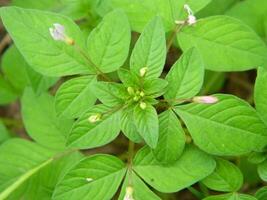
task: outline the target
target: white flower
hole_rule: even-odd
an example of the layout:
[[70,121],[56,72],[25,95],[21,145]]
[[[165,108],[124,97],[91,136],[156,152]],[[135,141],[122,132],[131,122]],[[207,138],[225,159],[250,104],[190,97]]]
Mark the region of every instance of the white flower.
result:
[[146,67],[144,67],[140,69],[139,73],[141,77],[144,77],[146,74],[148,70],[148,68]]
[[53,39],[59,41],[65,41],[66,37],[65,32],[65,27],[63,25],[56,23],[53,24],[54,28],[49,28],[50,33]]
[[87,179],[86,177],[86,181],[89,182],[93,181],[93,179],[88,177]]
[[133,195],[133,191],[134,191],[132,187],[131,186],[127,186],[129,187],[126,187],[126,193],[123,199],[124,200],[134,200]]
[[67,44],[69,45],[73,45],[74,44],[74,40],[68,37],[65,33],[65,27],[62,25],[58,23],[54,23],[53,26],[54,26],[53,28],[49,28],[50,35],[51,35],[54,40],[59,41],[63,41]]
[[101,114],[94,114],[96,115],[91,115],[88,119],[89,122],[94,123],[100,120],[101,118]]
[[184,8],[188,14],[188,17],[186,22],[190,25],[192,25],[196,23],[197,21],[196,17],[195,17],[193,12],[187,3],[186,5],[185,3]]
[[140,104],[140,108],[144,110],[144,108],[145,110],[147,106],[145,102],[141,102]]
[[209,104],[213,104],[218,102],[219,101],[217,97],[211,96],[197,96],[193,98],[193,102],[198,103]]

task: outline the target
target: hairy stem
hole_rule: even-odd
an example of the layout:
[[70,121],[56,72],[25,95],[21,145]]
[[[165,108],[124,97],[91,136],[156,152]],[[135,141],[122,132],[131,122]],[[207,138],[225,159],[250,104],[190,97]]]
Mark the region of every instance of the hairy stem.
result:
[[183,24],[177,24],[174,29],[167,43],[167,52],[169,51],[177,34],[180,32],[183,27],[184,27],[185,23]]

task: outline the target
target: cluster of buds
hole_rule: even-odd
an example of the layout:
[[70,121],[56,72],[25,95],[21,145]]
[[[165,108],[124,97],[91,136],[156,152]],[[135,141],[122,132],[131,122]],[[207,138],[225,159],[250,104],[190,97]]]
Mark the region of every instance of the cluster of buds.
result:
[[213,96],[197,96],[193,98],[192,101],[192,102],[204,104],[213,104],[218,102],[219,100],[217,97]]
[[[137,102],[142,99],[145,95],[146,94],[142,91],[138,91],[140,90],[135,91],[132,87],[128,87],[127,90],[130,95],[133,96],[133,101]],[[142,110],[146,109],[147,106],[145,102],[141,101],[139,105],[141,109],[144,109]]]
[[54,23],[53,26],[55,27],[49,28],[49,30],[50,34],[54,40],[58,41],[62,41],[69,45],[74,45],[74,40],[66,35],[65,32],[65,27],[62,25],[58,23]]
[[196,23],[197,21],[196,17],[195,17],[193,12],[189,5],[187,3],[186,5],[185,3],[184,8],[188,15],[187,19],[184,21],[176,20],[175,23],[178,24],[184,24],[186,23],[191,26],[192,25]]
[[133,195],[133,191],[134,193],[133,187],[129,186],[127,186],[126,189],[126,193],[123,199],[124,200],[134,200]]
[[88,119],[89,122],[91,123],[95,123],[101,119],[102,115],[98,113],[98,114],[91,115]]

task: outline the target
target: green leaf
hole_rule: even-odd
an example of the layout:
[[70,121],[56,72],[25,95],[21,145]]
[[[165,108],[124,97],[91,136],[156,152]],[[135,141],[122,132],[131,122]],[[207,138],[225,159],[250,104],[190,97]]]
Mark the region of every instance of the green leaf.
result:
[[166,91],[168,83],[169,82],[163,79],[155,78],[157,79],[148,79],[144,80],[144,84],[143,87],[145,95],[149,96],[153,98],[155,98],[163,95]]
[[83,199],[106,200],[111,199],[119,187],[123,177],[126,171],[124,163],[116,157],[108,155],[95,155],[84,159],[69,171],[65,176],[59,183],[56,188],[53,195],[53,200],[63,200],[71,198],[74,199]]
[[[120,117],[121,113],[119,110],[115,110],[109,107],[102,105],[97,105],[90,108],[82,114],[82,116],[75,122],[69,135],[67,144],[72,147],[76,147],[82,149],[87,149],[102,146],[110,142],[115,139],[118,135],[120,131]],[[90,122],[88,118],[96,114],[100,114],[102,115],[100,120],[94,123]]]
[[136,143],[138,143],[142,141],[142,137],[140,135],[137,130],[137,128],[134,122],[133,111],[134,113],[134,106],[130,106],[126,108],[122,111],[121,120],[121,129],[125,136],[131,140]]
[[10,137],[9,133],[7,129],[2,121],[0,121],[0,144],[9,139]]
[[213,155],[226,156],[235,156],[251,152],[252,151],[260,151],[267,143],[267,128],[262,121],[254,109],[246,102],[234,96],[228,95],[214,95],[220,100],[214,104],[204,104],[192,103],[185,105],[177,106],[175,110],[185,123],[196,145],[197,145],[203,150]]
[[131,177],[131,186],[133,189],[133,196],[134,200],[160,200],[160,198],[152,192],[144,182],[133,172],[131,173],[128,171],[127,175],[122,186],[120,195],[118,199],[119,200],[124,200],[124,198],[126,191],[126,187],[129,186],[129,177]]
[[167,193],[176,192],[188,187],[192,185],[212,173],[214,169],[216,164],[212,157],[192,146],[187,146],[184,152],[180,158],[174,163],[169,165],[162,165],[154,158],[152,153],[150,149],[146,147],[140,150],[137,154],[134,160],[134,169],[136,173],[150,185],[157,190],[161,192]]
[[256,109],[259,114],[266,124],[267,124],[267,104],[266,106],[267,92],[266,88],[267,80],[267,70],[263,68],[258,68],[256,82],[255,81],[254,92],[254,100]]
[[66,146],[66,137],[70,129],[72,124],[72,120],[69,120],[58,118],[54,109],[54,98],[46,93],[39,96],[34,94],[34,93],[31,89],[27,88],[24,93],[22,100],[22,117],[28,134],[38,143],[50,148],[57,149],[64,149]]
[[128,55],[129,48],[130,42],[130,29],[127,17],[121,10],[117,10],[108,14],[104,17],[102,22],[91,32],[87,41],[88,52],[92,61],[102,72],[106,73],[110,72],[115,71],[121,67],[125,61]]
[[260,163],[258,166],[257,170],[259,175],[262,180],[267,181],[267,161],[263,161],[265,162]]
[[141,109],[139,105],[137,105],[134,110],[133,116],[134,118],[134,122],[138,132],[145,141],[151,148],[155,148],[157,146],[158,140],[158,134],[159,130],[158,118],[157,113],[154,107],[150,105],[146,105],[148,106],[144,109]]
[[96,80],[95,76],[81,76],[83,77],[74,78],[62,84],[58,90],[55,97],[55,108],[58,115],[63,116],[70,118],[75,118],[79,117],[82,113],[95,103],[96,99],[96,98],[92,92],[91,86]]
[[175,25],[174,20],[180,20],[185,19],[187,13],[183,9],[184,4],[189,4],[193,11],[196,12],[200,10],[208,4],[212,0],[197,0],[199,1],[191,0],[167,0],[169,1],[163,0],[142,0],[144,1],[136,0],[113,0],[109,3],[111,8],[122,8],[127,14],[133,30],[139,32],[141,32],[148,22],[155,16],[160,15],[163,19],[166,31],[169,31],[174,28]]
[[211,196],[205,198],[202,200],[257,200],[256,198],[250,195],[242,194],[235,193],[231,193],[229,194],[225,194],[221,195]]
[[253,152],[247,157],[249,158],[247,158],[249,162],[255,164],[259,164],[263,162],[267,159],[267,156],[265,152]]
[[241,172],[237,166],[232,163],[228,161],[223,159],[217,158],[216,161],[216,167],[214,172],[203,180],[202,181],[207,187],[213,190],[218,191],[227,192],[231,192],[238,191],[242,185],[243,183],[243,177]]
[[17,188],[25,181],[35,174],[42,168],[51,163],[53,159],[51,157],[53,156],[54,152],[48,150],[34,143],[21,139],[11,139],[4,143],[0,147],[0,178],[1,176],[0,183],[0,199],[5,199]]
[[258,200],[266,200],[267,198],[267,186],[263,186],[265,187],[260,188],[256,193],[255,195]]
[[130,67],[131,71],[138,75],[141,68],[147,67],[146,78],[156,78],[160,76],[162,72],[165,63],[166,55],[166,45],[165,34],[162,22],[160,17],[156,17],[146,26],[141,35],[136,43],[131,56],[130,61]]
[[3,105],[8,104],[16,100],[17,99],[17,95],[16,92],[9,82],[6,80],[4,78],[1,74],[0,76],[0,105]]
[[250,28],[233,18],[226,16],[216,16],[198,20],[195,26],[189,26],[183,29],[178,36],[179,42],[181,47],[184,51],[192,47],[196,47],[202,55],[206,68],[215,71],[241,71],[255,68],[259,66],[266,67],[267,57],[267,48],[263,41]]
[[51,86],[57,81],[57,79],[43,76],[34,71],[26,62],[15,46],[13,45],[7,50],[3,56],[2,65],[2,69],[5,76],[16,90],[18,93],[22,94],[24,89],[28,86],[32,88],[36,93],[40,93],[46,90]]
[[169,83],[167,91],[165,95],[166,100],[167,99],[187,99],[192,97],[196,95],[200,90],[202,86],[204,77],[204,67],[202,59],[199,53],[195,48],[191,48],[183,54],[181,58],[174,64],[169,72],[166,77],[166,79]]
[[119,78],[125,87],[133,87],[137,86],[136,87],[140,85],[139,77],[134,74],[133,74],[128,70],[124,69],[120,69],[119,71],[118,69],[118,74]]
[[44,1],[28,0],[24,0],[23,2],[20,0],[12,0],[11,5],[14,6],[25,8],[36,9],[47,10],[52,8],[56,6],[59,2],[59,0],[48,0]]
[[76,164],[83,158],[82,154],[78,152],[74,152],[69,155],[66,155],[53,160],[52,162],[45,166],[36,173],[26,181],[11,194],[8,200],[29,199],[47,200],[51,200],[53,192],[57,184],[70,169],[72,167]]
[[[10,35],[14,41],[18,49],[33,69],[45,75],[52,76],[61,76],[85,73],[92,73],[93,71],[88,67],[85,59],[76,47],[79,46],[79,49],[85,49],[85,40],[79,28],[75,23],[65,16],[52,13],[35,10],[31,10],[14,7],[3,7],[1,10],[1,16],[4,24]],[[68,45],[62,41],[54,41],[49,32],[49,28],[53,27],[53,23],[58,23],[64,26],[66,34],[75,41],[75,46]]]
[[126,89],[123,85],[118,83],[104,82],[98,82],[92,85],[92,90],[94,91],[94,95],[104,104],[108,106],[114,106],[123,105],[125,102],[127,97],[129,96]]
[[180,122],[173,111],[171,110],[167,110],[159,115],[159,139],[157,147],[153,150],[154,155],[159,162],[167,164],[172,163],[178,159],[182,154],[184,149],[185,143],[185,134],[182,127]]
[[[248,25],[256,32],[260,35],[258,36],[264,37],[266,36],[264,26],[265,18],[267,10],[267,3],[266,1],[258,0],[247,0],[249,1],[245,1],[239,2],[230,8],[225,14],[236,18],[242,21]],[[249,17],[249,16],[253,16],[254,17]]]

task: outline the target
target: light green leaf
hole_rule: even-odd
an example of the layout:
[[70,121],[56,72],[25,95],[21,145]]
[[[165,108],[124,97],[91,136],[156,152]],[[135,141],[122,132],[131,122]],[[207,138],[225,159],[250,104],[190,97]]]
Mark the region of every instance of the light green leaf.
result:
[[147,67],[146,78],[150,79],[151,78],[156,78],[160,76],[162,72],[165,63],[166,55],[166,44],[164,28],[160,17],[156,17],[146,26],[141,35],[136,43],[131,55],[130,62],[130,67],[131,71],[138,75],[141,68]]
[[[115,139],[118,135],[120,131],[120,118],[121,112],[112,108],[102,105],[97,105],[90,108],[85,112],[82,115],[74,124],[70,133],[67,144],[72,147],[76,147],[82,149],[87,149],[102,146],[110,142]],[[100,114],[102,115],[100,120],[94,123],[89,121],[89,117],[96,114]]]
[[166,100],[167,99],[187,99],[192,97],[196,95],[200,90],[202,86],[204,77],[204,65],[201,57],[199,53],[195,48],[191,48],[183,54],[181,58],[174,64],[169,72],[166,77],[166,79],[169,83],[167,91],[165,95]]
[[114,71],[118,69],[122,66],[126,59],[128,55],[129,48],[130,42],[130,29],[127,17],[122,11],[116,10],[106,15],[101,23],[91,32],[87,41],[88,52],[92,61],[101,71],[106,73]]
[[183,8],[184,4],[189,4],[192,9],[195,13],[197,12],[207,5],[211,0],[197,0],[199,1],[191,0],[167,0],[169,1],[163,0],[113,0],[109,3],[111,8],[122,8],[127,14],[133,30],[139,32],[141,32],[148,22],[156,16],[159,15],[161,16],[164,22],[166,32],[174,28],[175,25],[174,20],[182,20],[186,18],[186,13]]
[[267,59],[267,48],[263,41],[259,37],[259,36],[248,27],[241,22],[233,18],[226,16],[215,16],[199,20],[194,26],[189,26],[183,29],[178,36],[179,41],[181,48],[185,51],[192,47],[196,47],[202,55],[206,68],[215,71],[241,71],[251,69],[258,67],[266,67]]
[[130,70],[125,69],[121,68],[123,69],[118,70],[118,74],[119,78],[125,87],[130,87],[139,86],[140,84],[140,82],[139,77],[129,71]]
[[153,150],[154,155],[159,162],[167,164],[172,163],[178,159],[182,154],[184,149],[185,143],[185,134],[182,127],[180,122],[173,111],[171,110],[167,110],[159,115],[159,139],[157,147]]
[[92,91],[94,91],[95,96],[104,104],[108,106],[114,106],[123,105],[125,102],[127,97],[129,96],[126,89],[123,85],[118,83],[104,82],[98,82],[92,85]]
[[[85,59],[76,47],[79,46],[79,49],[85,49],[85,40],[79,28],[75,23],[65,16],[52,13],[35,10],[31,10],[14,7],[5,7],[1,9],[1,16],[4,24],[19,50],[33,69],[45,75],[52,76],[60,76],[95,72],[86,65],[88,64]],[[68,45],[62,41],[54,41],[49,32],[49,28],[53,27],[53,23],[58,23],[64,26],[66,34],[75,41],[75,46]]]
[[133,116],[134,118],[134,122],[138,132],[145,141],[151,148],[155,148],[157,146],[158,140],[158,134],[159,129],[158,118],[157,113],[154,107],[150,105],[146,105],[148,106],[144,109],[141,109],[139,105],[137,105],[134,110]]
[[202,104],[192,103],[181,106],[177,106],[175,110],[185,123],[196,145],[198,145],[203,150],[214,155],[234,156],[244,154],[253,151],[260,151],[267,143],[267,128],[253,108],[246,102],[234,96],[218,94],[220,95],[214,95],[219,99],[218,103],[212,104]]
[[121,129],[125,136],[134,142],[138,143],[142,141],[142,137],[140,135],[137,130],[137,127],[135,126],[133,114],[134,110],[134,106],[130,106],[126,108],[122,111],[121,120]]
[[208,197],[203,199],[204,200],[257,200],[256,198],[250,195],[242,194],[235,193],[231,193],[229,194],[225,194],[221,195],[211,196]]
[[16,90],[19,94],[22,94],[24,89],[28,86],[32,88],[36,93],[40,93],[46,90],[51,86],[57,81],[57,79],[49,77],[45,77],[39,74],[32,69],[26,62],[20,53],[14,45],[7,50],[3,56],[2,65],[2,69],[5,76]]
[[259,164],[263,162],[267,159],[267,156],[265,152],[253,152],[250,154],[249,155],[247,159],[250,163],[257,164]]
[[144,83],[143,87],[145,95],[149,96],[153,98],[155,98],[163,95],[166,91],[168,83],[169,82],[163,79],[157,78],[155,79],[148,79],[144,80]]
[[152,153],[148,147],[144,148],[139,151],[134,160],[134,169],[136,173],[150,185],[156,189],[161,192],[167,193],[176,192],[188,187],[192,185],[212,173],[214,169],[216,164],[212,157],[192,146],[187,146],[184,152],[180,158],[174,163],[170,165],[162,165],[154,158]]
[[51,163],[53,159],[51,158],[55,153],[42,147],[34,143],[21,139],[11,139],[4,143],[0,147],[0,178],[1,176],[0,183],[0,199],[5,199],[17,188],[25,181],[35,174],[42,168]]
[[226,160],[217,158],[216,161],[216,167],[214,172],[203,180],[202,181],[207,187],[213,190],[217,191],[228,192],[232,192],[237,191],[239,190],[243,183],[243,177],[241,172],[237,166],[230,162]]
[[69,120],[58,118],[54,109],[54,98],[46,93],[39,96],[35,95],[31,89],[27,88],[24,93],[22,100],[22,117],[28,134],[38,143],[50,148],[57,149],[64,149],[66,146],[66,137],[70,129],[73,122]]
[[51,200],[53,192],[57,184],[64,176],[70,169],[72,167],[76,164],[83,158],[82,154],[78,152],[74,152],[69,155],[66,155],[53,160],[52,162],[45,166],[41,169],[35,174],[26,181],[19,187],[9,196],[8,200],[29,199],[47,200]]
[[16,100],[17,99],[17,95],[16,92],[9,82],[6,80],[4,78],[1,74],[0,76],[0,105],[3,105],[8,104]]
[[256,193],[255,195],[258,200],[266,200],[267,198],[267,186],[263,186],[265,187],[260,188]]
[[92,91],[91,86],[96,80],[95,76],[81,76],[83,77],[74,78],[68,81],[61,85],[56,94],[55,99],[55,108],[58,115],[67,117],[68,118],[75,118],[79,117],[82,113],[95,103],[96,99]]
[[267,124],[267,106],[266,102],[267,98],[267,92],[266,88],[267,82],[267,70],[263,68],[258,68],[256,82],[254,88],[254,100],[256,109],[259,114],[266,124]]
[[144,182],[133,172],[130,175],[130,172],[128,172],[121,189],[121,192],[119,197],[118,200],[124,200],[124,198],[126,191],[126,187],[130,185],[129,181],[129,177],[131,177],[131,186],[133,189],[133,196],[134,200],[160,200],[160,198],[152,192]]
[[123,177],[126,171],[124,163],[116,157],[108,155],[95,155],[84,159],[69,171],[65,176],[59,183],[56,188],[53,195],[53,200],[78,199],[83,200],[81,199],[107,200],[111,199],[119,187]]

